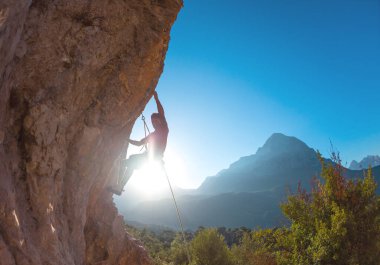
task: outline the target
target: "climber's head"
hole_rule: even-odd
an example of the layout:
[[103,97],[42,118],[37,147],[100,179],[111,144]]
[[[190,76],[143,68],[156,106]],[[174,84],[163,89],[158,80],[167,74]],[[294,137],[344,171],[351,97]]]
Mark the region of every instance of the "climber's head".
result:
[[155,129],[160,128],[158,127],[162,127],[163,123],[162,125],[162,121],[159,113],[153,113],[151,116],[151,121],[154,128]]

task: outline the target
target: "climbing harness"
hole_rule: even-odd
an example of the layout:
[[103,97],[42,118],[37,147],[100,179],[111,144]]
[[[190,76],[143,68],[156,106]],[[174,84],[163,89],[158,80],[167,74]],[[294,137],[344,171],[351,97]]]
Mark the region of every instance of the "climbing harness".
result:
[[161,166],[164,172],[170,189],[175,207],[176,209],[178,221],[179,222],[182,234],[183,241],[186,249],[188,261],[190,265],[191,261],[190,254],[187,241],[185,236],[183,224],[179,209],[178,205],[177,204],[172,186],[168,175],[163,160],[161,160]]

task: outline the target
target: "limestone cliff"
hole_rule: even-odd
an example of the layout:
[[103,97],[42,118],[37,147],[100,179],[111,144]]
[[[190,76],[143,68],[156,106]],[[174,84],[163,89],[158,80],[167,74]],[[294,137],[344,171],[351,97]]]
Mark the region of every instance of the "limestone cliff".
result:
[[104,188],[116,178],[116,173],[111,167],[121,151],[123,142],[129,135],[134,122],[151,96],[163,68],[163,64],[168,45],[170,29],[182,5],[180,0],[0,0],[0,265],[95,264],[150,264],[149,260],[143,248],[124,231],[122,217],[118,215],[110,193]]

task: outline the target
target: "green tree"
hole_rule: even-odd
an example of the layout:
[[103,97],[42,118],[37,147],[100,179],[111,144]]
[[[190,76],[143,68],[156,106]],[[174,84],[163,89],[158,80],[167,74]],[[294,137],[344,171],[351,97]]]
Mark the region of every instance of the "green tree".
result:
[[244,233],[252,231],[250,229],[245,227],[235,228],[218,227],[217,230],[217,232],[223,236],[226,243],[228,247],[232,247],[232,245],[240,243],[244,234]]
[[186,247],[187,247],[183,241],[183,239],[182,234],[178,233],[177,234],[175,238],[171,244],[171,259],[174,264],[175,265],[185,265],[189,264],[188,257],[188,255]]
[[281,229],[267,229],[263,230],[258,230],[244,233],[240,244],[235,244],[231,249],[233,257],[234,265],[277,265],[276,261],[277,241],[277,237],[285,230]]
[[292,223],[287,236],[277,237],[277,243],[283,251],[277,252],[279,264],[293,264],[302,265],[306,264],[331,265],[380,265],[380,251],[379,247],[380,235],[380,198],[375,194],[376,184],[370,170],[366,171],[365,179],[349,180],[344,177],[344,169],[341,165],[339,157],[333,154],[333,160],[335,164],[327,163],[321,158],[323,183],[317,179],[310,194],[300,188],[297,194],[289,196],[287,202],[282,205],[282,210]]
[[172,265],[170,245],[176,234],[174,231],[164,231],[157,233],[145,228],[143,229],[139,229],[129,225],[126,225],[126,230],[132,235],[137,238],[141,241],[148,252],[150,257],[152,258],[153,264],[158,265]]
[[223,236],[217,233],[217,230],[213,228],[209,228],[207,229],[203,229],[199,231],[194,238],[191,243],[191,249],[192,257],[194,264],[201,265],[232,265],[231,255],[229,250],[224,240]]

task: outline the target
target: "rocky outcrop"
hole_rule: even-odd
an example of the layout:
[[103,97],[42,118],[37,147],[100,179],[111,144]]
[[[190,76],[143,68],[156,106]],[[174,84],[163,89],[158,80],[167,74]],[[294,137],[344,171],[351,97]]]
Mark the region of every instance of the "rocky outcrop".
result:
[[0,260],[0,265],[83,264],[149,264],[149,260],[143,248],[124,231],[123,220],[118,214],[110,194],[104,189],[117,178],[114,162],[122,150],[124,140],[128,137],[135,120],[151,97],[163,68],[163,63],[168,45],[170,29],[183,3],[179,0],[50,0],[1,0],[0,5]]

